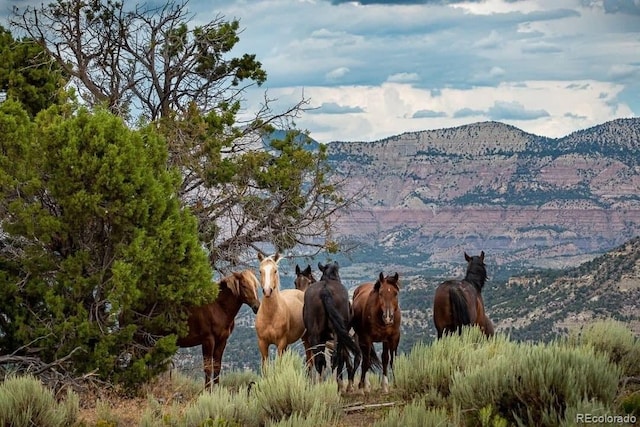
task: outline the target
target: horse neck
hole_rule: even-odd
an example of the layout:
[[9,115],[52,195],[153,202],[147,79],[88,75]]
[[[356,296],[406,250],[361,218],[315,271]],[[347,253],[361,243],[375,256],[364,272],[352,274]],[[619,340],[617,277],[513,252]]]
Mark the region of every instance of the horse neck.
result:
[[483,275],[478,273],[471,272],[467,272],[467,273],[464,280],[465,281],[473,285],[476,289],[479,294],[481,292],[486,280],[486,276]]
[[280,289],[280,282],[278,277],[276,285],[272,287],[272,291],[270,296],[268,297],[263,296],[260,305],[262,308],[264,304],[264,312],[273,312],[277,311],[278,307],[280,307],[282,300]]
[[243,302],[241,301],[240,296],[235,295],[228,287],[224,286],[219,289],[218,297],[216,299],[216,303],[222,307],[223,307],[225,312],[229,314],[234,319],[241,307]]

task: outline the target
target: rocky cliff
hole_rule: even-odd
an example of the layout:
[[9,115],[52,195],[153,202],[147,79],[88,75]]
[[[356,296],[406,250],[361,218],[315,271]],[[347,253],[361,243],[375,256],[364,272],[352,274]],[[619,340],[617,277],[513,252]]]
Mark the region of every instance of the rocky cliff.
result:
[[339,222],[339,235],[376,242],[381,245],[411,248],[427,255],[434,261],[458,257],[462,250],[489,250],[498,264],[512,262],[555,267],[573,265],[587,254],[599,253],[615,247],[640,234],[640,118],[616,120],[556,139],[532,135],[511,126],[494,122],[479,123],[448,129],[408,133],[374,142],[333,142],[329,144],[329,157],[339,178],[347,178],[347,190],[360,201]]

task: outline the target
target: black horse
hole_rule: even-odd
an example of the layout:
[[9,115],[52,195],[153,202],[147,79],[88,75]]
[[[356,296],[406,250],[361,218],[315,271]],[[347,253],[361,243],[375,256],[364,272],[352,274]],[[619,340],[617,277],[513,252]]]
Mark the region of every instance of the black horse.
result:
[[[310,284],[305,293],[303,312],[303,317],[306,330],[306,340],[313,353],[313,363],[318,374],[322,375],[327,365],[325,358],[325,349],[328,342],[335,340],[335,348],[332,354],[331,367],[337,370],[337,381],[341,386],[342,371],[345,366],[351,367],[359,365],[361,358],[359,346],[349,333],[352,311],[347,290],[341,282],[338,263],[334,262],[326,265],[317,264],[322,274],[320,281]],[[352,388],[355,373],[355,369],[348,369],[349,384]]]
[[481,292],[487,279],[486,267],[484,261],[485,254],[482,250],[479,256],[469,256],[465,251],[464,256],[468,264],[465,278],[461,281],[457,280],[448,280],[442,283],[437,288],[434,296],[433,317],[439,339],[445,334],[456,332],[460,333],[463,326],[468,325],[479,326],[485,335],[490,336],[494,333],[493,323],[486,314]]

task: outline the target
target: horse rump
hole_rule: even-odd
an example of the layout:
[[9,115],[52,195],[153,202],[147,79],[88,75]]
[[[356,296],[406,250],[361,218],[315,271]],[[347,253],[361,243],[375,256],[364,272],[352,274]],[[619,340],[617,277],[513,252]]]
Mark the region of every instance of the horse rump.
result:
[[459,287],[450,287],[449,292],[450,306],[452,315],[452,319],[454,327],[450,332],[456,331],[460,334],[463,326],[471,324],[471,319],[464,294]]

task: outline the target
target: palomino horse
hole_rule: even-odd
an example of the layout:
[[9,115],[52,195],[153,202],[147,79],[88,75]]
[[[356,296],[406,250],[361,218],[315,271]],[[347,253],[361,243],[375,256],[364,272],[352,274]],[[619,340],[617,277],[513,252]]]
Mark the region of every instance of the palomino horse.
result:
[[493,325],[490,319],[486,315],[481,291],[487,279],[486,267],[484,263],[484,250],[478,256],[470,256],[465,252],[465,259],[468,264],[465,277],[462,281],[454,280],[449,280],[442,283],[437,287],[434,298],[433,315],[435,325],[439,339],[444,333],[460,332],[464,325],[478,325],[487,336],[493,335]]
[[313,277],[311,266],[309,265],[303,270],[296,264],[295,272],[296,274],[296,278],[294,282],[295,288],[300,290],[304,292],[310,284],[314,283],[317,280]]
[[190,347],[198,345],[202,345],[202,350],[205,380],[205,388],[211,388],[212,374],[214,383],[218,383],[220,374],[223,354],[228,339],[234,328],[234,320],[243,303],[251,307],[254,313],[258,312],[260,304],[257,293],[258,281],[254,274],[249,269],[241,272],[235,272],[220,281],[218,295],[215,301],[209,304],[190,308],[188,320],[188,334],[178,339],[176,344],[180,347]]
[[[322,375],[327,363],[325,357],[325,349],[329,341],[335,341],[335,349],[332,356],[331,367],[337,370],[337,379],[340,386],[342,381],[342,371],[345,365],[355,367],[359,364],[360,356],[359,347],[349,333],[352,314],[348,293],[346,289],[341,282],[338,263],[334,262],[326,265],[317,264],[323,274],[320,280],[310,285],[304,294],[304,301],[303,316],[306,329],[306,340],[313,354],[313,363],[318,374]],[[348,370],[349,383],[351,389],[356,368]],[[355,362],[350,359],[353,355]]]
[[358,337],[359,345],[363,356],[359,388],[364,389],[368,388],[365,378],[366,373],[372,366],[372,354],[375,358],[374,363],[379,364],[373,343],[381,342],[383,346],[382,353],[382,393],[389,393],[388,375],[388,365],[393,369],[393,364],[400,338],[400,332],[401,314],[398,301],[399,287],[399,274],[385,277],[381,271],[378,280],[374,283],[365,283],[358,286],[355,290],[353,296],[353,316],[352,325]]
[[301,338],[305,331],[303,316],[304,293],[297,289],[291,289],[281,290],[278,268],[278,263],[281,259],[280,254],[265,257],[262,253],[258,253],[261,284],[263,292],[263,298],[256,316],[255,323],[259,349],[264,363],[268,357],[269,346],[273,344],[277,346],[278,355],[282,355],[288,346]]

